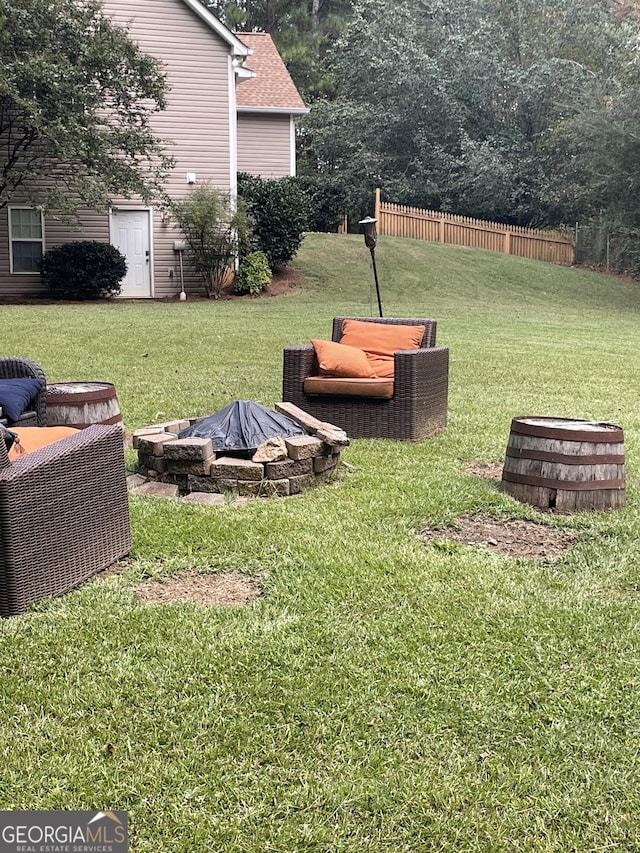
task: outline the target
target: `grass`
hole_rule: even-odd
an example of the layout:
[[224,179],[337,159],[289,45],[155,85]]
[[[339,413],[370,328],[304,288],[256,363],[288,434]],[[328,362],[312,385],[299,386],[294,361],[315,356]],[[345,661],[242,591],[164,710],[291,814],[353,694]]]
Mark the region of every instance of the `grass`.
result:
[[[356,441],[342,455],[348,463],[338,484],[288,499],[210,508],[131,498],[134,550],[123,574],[34,607],[27,616],[0,622],[0,809],[128,809],[132,851],[349,851],[591,851],[640,849],[639,691],[640,623],[638,448],[640,433],[638,322],[640,291],[634,282],[482,252],[382,238],[376,254],[385,314],[439,318],[438,340],[451,350],[450,424],[446,431],[424,442]],[[271,404],[280,398],[282,346],[329,335],[333,315],[376,315],[370,265],[361,238],[310,234],[295,261],[305,285],[283,297],[215,302],[1,306],[4,353],[30,356],[43,364],[51,381],[104,379],[115,383],[128,430],[168,416],[207,414],[238,398]],[[544,516],[502,494],[494,483],[467,474],[465,460],[501,460],[514,414],[614,419],[625,428],[628,507],[615,513]],[[482,511],[524,517],[578,530],[580,543],[555,563],[514,560],[476,549],[425,544],[415,533],[422,524],[445,525],[461,513]],[[132,592],[137,579],[189,571],[259,574],[267,594],[248,609],[206,609],[195,604],[140,605]]]

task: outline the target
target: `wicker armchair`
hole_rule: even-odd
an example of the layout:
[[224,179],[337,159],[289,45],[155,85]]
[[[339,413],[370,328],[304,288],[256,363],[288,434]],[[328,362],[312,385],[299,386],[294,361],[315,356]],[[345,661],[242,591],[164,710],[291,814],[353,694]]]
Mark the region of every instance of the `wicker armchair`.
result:
[[9,461],[4,442],[0,441],[0,617],[23,614],[31,604],[45,597],[58,595],[68,591],[128,553],[132,547],[122,433],[120,426],[95,425],[13,461]]
[[[34,361],[24,358],[11,357],[7,358],[0,358],[0,379],[33,378],[40,378],[46,381],[45,373],[40,365]],[[23,413],[17,421],[11,422],[7,417],[0,417],[0,422],[10,425],[21,426],[46,426],[46,401],[47,397],[45,384],[38,394],[31,409]]]
[[397,351],[394,357],[394,396],[389,400],[347,396],[311,395],[304,392],[304,379],[320,372],[313,345],[287,347],[284,351],[283,380],[283,400],[295,404],[313,416],[341,427],[353,438],[368,438],[377,437],[410,440],[419,440],[447,426],[449,348],[435,347],[436,321],[431,319],[371,318],[351,318],[337,317],[333,320],[332,341],[339,342],[342,336],[342,327],[346,318],[398,325],[426,325],[420,349]]

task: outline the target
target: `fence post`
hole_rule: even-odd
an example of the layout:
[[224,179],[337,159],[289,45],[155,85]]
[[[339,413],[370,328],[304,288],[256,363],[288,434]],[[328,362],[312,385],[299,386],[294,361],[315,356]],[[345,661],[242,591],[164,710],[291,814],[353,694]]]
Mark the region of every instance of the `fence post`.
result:
[[444,216],[441,216],[438,221],[438,238],[440,243],[445,243],[445,220]]
[[503,251],[507,254],[511,254],[511,233],[509,230],[505,230]]
[[375,201],[374,216],[378,221],[378,229],[380,232],[380,228],[381,222],[380,223],[381,214],[381,196],[380,189],[378,186],[375,191]]

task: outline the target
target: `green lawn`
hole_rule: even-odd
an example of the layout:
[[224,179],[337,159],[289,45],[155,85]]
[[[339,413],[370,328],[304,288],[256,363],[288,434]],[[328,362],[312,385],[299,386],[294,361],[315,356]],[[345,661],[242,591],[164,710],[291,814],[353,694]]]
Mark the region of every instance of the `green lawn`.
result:
[[[376,255],[385,314],[438,318],[438,343],[451,347],[450,422],[444,433],[422,442],[353,441],[338,483],[296,497],[211,508],[132,497],[134,552],[122,575],[89,583],[73,594],[37,605],[27,616],[0,621],[0,809],[127,809],[133,853],[160,851],[279,851],[452,851],[640,851],[640,569],[638,336],[640,285],[619,279],[471,250],[381,238]],[[280,399],[282,346],[330,336],[332,316],[377,314],[368,252],[359,236],[309,235],[295,261],[304,285],[285,296],[214,302],[0,306],[4,354],[29,356],[44,365],[50,381],[103,380],[115,383],[128,431],[171,416],[208,414],[238,398],[271,404]],[[627,509],[605,514],[542,515],[502,494],[495,482],[468,474],[464,462],[502,460],[512,416],[529,414],[614,420],[624,427],[627,459]],[[421,525],[446,525],[465,511],[523,517],[578,530],[579,543],[556,562],[516,560],[462,545],[427,544],[416,534]],[[195,604],[141,605],[132,590],[140,578],[193,571],[259,575],[266,594],[249,608],[207,609]]]

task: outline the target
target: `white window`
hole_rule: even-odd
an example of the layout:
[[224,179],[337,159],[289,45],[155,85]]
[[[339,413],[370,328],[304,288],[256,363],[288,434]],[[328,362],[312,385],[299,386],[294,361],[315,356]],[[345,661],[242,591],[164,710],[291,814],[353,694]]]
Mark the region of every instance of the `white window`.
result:
[[44,225],[42,212],[31,208],[14,207],[9,209],[9,229],[11,273],[38,273],[44,250]]

